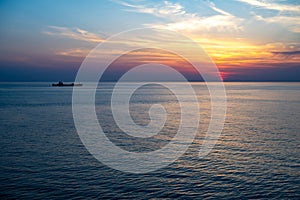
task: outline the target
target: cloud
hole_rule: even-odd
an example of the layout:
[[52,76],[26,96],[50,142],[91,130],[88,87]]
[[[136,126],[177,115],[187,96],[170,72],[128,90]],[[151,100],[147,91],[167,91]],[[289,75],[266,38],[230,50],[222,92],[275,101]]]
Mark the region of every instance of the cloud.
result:
[[272,17],[264,18],[261,16],[257,15],[254,17],[258,20],[260,20],[269,23],[275,23],[280,24],[290,30],[291,32],[300,33],[300,16],[276,16]]
[[242,29],[240,25],[243,20],[223,10],[218,8],[210,1],[208,6],[213,10],[218,13],[217,15],[207,16],[204,17],[200,16],[196,13],[191,13],[186,10],[185,7],[178,3],[174,3],[167,1],[160,3],[143,5],[137,4],[133,4],[123,1],[117,1],[117,3],[130,8],[125,11],[149,14],[165,19],[167,22],[163,23],[149,24],[144,24],[148,27],[161,28],[166,28],[171,30],[182,31],[209,31],[213,29],[213,31],[234,31]]
[[234,17],[230,16],[214,15],[216,16],[207,17],[199,18],[201,17],[196,17],[182,21],[168,23],[166,24],[153,24],[147,25],[156,28],[166,28],[171,30],[182,31],[190,32],[199,31],[203,31],[201,32],[215,30],[220,32],[221,31],[234,31],[241,30],[241,28],[238,24],[243,20],[237,19]]
[[292,32],[296,33],[300,33],[300,6],[296,5],[283,4],[273,3],[267,1],[251,0],[237,0],[237,1],[245,3],[255,7],[262,8],[268,10],[278,11],[280,13],[277,13],[270,17],[264,17],[253,12],[251,13],[254,15],[254,19],[256,20],[263,21],[267,23],[274,23],[279,24],[287,29]]
[[54,36],[58,36],[72,39],[77,40],[84,41],[92,43],[98,43],[104,41],[104,39],[98,35],[79,28],[76,28],[72,29],[67,27],[53,26],[48,26],[49,30],[47,31],[43,31],[43,33],[49,35]]
[[270,10],[274,10],[282,12],[293,12],[300,13],[300,6],[290,5],[284,4],[268,3],[267,1],[251,0],[235,0],[237,1],[249,4],[249,5],[266,9]]
[[86,57],[90,51],[90,49],[78,48],[71,48],[73,49],[68,49],[55,52],[56,55],[64,56],[77,57]]
[[233,15],[219,8],[217,8],[213,2],[209,2],[209,7],[218,13],[226,16],[233,16]]
[[300,55],[300,49],[299,51],[295,51],[281,52],[271,52],[274,54],[288,55]]
[[148,6],[135,4],[131,4],[127,2],[123,1],[114,1],[122,5],[130,8],[131,9],[126,9],[126,11],[133,12],[150,14],[159,17],[167,18],[171,18],[171,19],[177,16],[181,16],[185,15],[186,16],[188,15],[184,9],[184,7],[178,3],[173,3],[166,1],[163,2],[163,4],[159,4]]
[[275,51],[271,52],[272,54],[277,55],[286,59],[294,59],[292,58],[297,59],[295,60],[299,62],[300,50],[295,50],[297,51]]

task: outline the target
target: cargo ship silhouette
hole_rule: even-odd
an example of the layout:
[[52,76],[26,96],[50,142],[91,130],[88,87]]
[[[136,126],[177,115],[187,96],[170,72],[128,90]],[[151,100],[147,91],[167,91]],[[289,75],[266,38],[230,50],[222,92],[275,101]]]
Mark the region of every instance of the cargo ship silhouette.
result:
[[62,81],[57,82],[59,83],[54,83],[51,85],[57,87],[72,86],[82,86],[82,84],[80,83],[71,83],[67,84],[62,82]]

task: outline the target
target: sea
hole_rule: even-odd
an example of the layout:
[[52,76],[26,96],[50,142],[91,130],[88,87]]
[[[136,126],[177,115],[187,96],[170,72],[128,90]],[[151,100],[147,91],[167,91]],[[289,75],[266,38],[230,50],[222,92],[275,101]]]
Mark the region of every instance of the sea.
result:
[[[185,153],[172,163],[156,170],[145,173],[131,173],[118,170],[99,161],[90,153],[81,140],[75,127],[72,111],[72,87],[51,87],[51,83],[41,82],[2,82],[0,88],[0,199],[7,199],[300,199],[300,83],[274,82],[224,82],[227,98],[227,110],[223,130],[212,150],[204,157],[198,156],[210,119],[211,108],[210,97],[205,83],[191,83],[199,100],[200,110],[200,123],[196,136]],[[137,125],[146,126],[150,119],[148,110],[153,103],[161,103],[169,113],[165,126],[158,134],[159,136],[141,140],[129,138],[118,127],[110,113],[111,105],[109,101],[115,83],[101,83],[97,89],[95,97],[95,108],[99,122],[109,140],[124,150],[139,153],[151,152],[164,147],[173,138],[180,123],[180,110],[173,93],[158,84],[148,84],[138,89],[132,96],[130,103],[130,114]],[[180,92],[183,83],[173,82],[174,87]],[[123,83],[125,88],[135,83]],[[110,152],[103,147],[101,153]],[[121,158],[118,164],[122,165]]]

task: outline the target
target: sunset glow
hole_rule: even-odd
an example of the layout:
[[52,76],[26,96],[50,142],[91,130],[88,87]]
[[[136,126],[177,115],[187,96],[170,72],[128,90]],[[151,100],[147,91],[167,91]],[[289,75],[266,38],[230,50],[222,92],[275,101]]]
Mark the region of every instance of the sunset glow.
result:
[[[1,81],[14,80],[20,76],[13,73],[17,70],[25,71],[22,75],[24,80],[51,80],[57,76],[61,79],[74,79],[77,70],[83,60],[95,46],[118,33],[136,28],[157,28],[175,31],[192,39],[203,48],[216,64],[223,75],[224,80],[283,80],[292,81],[299,80],[300,56],[300,31],[299,27],[300,7],[295,1],[266,1],[252,0],[212,1],[144,1],[122,0],[112,0],[108,1],[91,1],[92,7],[80,3],[71,6],[66,2],[62,1],[57,3],[44,1],[43,2],[35,1],[35,6],[31,7],[21,1],[1,1],[1,20],[2,28],[0,32],[1,48],[0,46]],[[143,63],[149,62],[155,55],[163,64],[172,65],[179,62],[170,57],[152,52],[148,54],[141,54],[134,58]],[[111,55],[119,51],[117,42],[113,51],[105,53]],[[132,45],[130,41],[123,40],[121,44]],[[193,52],[187,45],[181,45],[188,51]],[[169,44],[169,48],[175,45],[177,41]],[[63,68],[64,73],[55,73]],[[57,9],[54,16],[53,9]]]

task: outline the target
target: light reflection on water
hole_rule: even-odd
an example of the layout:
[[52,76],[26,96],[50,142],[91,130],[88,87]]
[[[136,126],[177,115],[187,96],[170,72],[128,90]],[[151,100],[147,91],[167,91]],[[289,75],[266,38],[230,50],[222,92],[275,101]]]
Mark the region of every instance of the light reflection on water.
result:
[[[90,155],[82,144],[77,134],[73,123],[71,105],[72,88],[51,88],[48,83],[0,83],[0,109],[1,113],[0,140],[0,172],[1,196],[5,198],[43,198],[47,197],[58,198],[106,198],[135,198],[139,199],[160,197],[165,198],[286,198],[299,198],[300,194],[300,163],[299,136],[300,100],[300,83],[225,83],[228,101],[227,117],[223,132],[217,144],[207,157],[200,160],[197,156],[206,130],[210,115],[210,104],[208,94],[204,83],[193,83],[200,102],[201,125],[198,134],[189,150],[179,159],[169,166],[149,174],[139,175],[127,174],[113,170],[101,164]],[[139,124],[144,125],[149,122],[148,109],[153,102],[162,103],[168,111],[168,121],[160,134],[148,140],[138,140],[131,138],[124,139],[124,135],[112,122],[112,118],[106,115],[109,109],[107,100],[111,84],[107,83],[97,91],[96,106],[98,117],[111,140],[126,150],[135,151],[150,151],[163,147],[172,137],[175,133],[179,122],[178,117],[180,111],[175,98],[165,90],[156,86],[146,87],[136,92],[131,102],[132,117]]]

